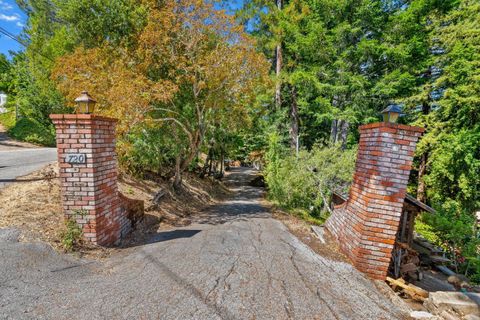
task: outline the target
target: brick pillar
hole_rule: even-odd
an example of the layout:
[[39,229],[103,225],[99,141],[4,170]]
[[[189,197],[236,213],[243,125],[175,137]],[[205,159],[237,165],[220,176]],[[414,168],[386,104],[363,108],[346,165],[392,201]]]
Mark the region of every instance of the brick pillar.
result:
[[130,225],[120,200],[117,185],[117,161],[115,149],[115,130],[116,120],[109,118],[88,114],[54,114],[50,116],[56,128],[56,136],[61,185],[64,211],[66,218],[75,220],[81,226],[85,240],[89,241],[95,244],[108,246],[117,243],[125,233],[129,231]]
[[376,279],[385,279],[391,259],[391,254],[400,222],[405,195],[416,144],[425,129],[411,126],[381,122],[360,126],[360,140],[353,183],[351,187],[348,200],[342,205],[335,207],[333,214],[326,222],[326,227],[339,242],[342,250],[352,261],[356,268]]

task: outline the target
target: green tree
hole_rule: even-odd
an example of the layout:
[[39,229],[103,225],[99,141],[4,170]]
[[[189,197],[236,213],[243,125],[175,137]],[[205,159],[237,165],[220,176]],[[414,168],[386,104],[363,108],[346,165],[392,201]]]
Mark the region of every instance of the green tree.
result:
[[432,87],[440,94],[439,99],[435,101],[434,108],[424,120],[429,126],[429,130],[423,139],[423,144],[428,144],[431,151],[428,163],[428,170],[425,178],[427,186],[427,195],[432,202],[449,210],[454,209],[458,212],[465,210],[472,213],[480,207],[480,183],[478,179],[480,172],[480,101],[480,41],[480,4],[475,1],[464,0],[458,7],[445,16],[435,21],[432,39],[432,46],[445,53],[435,56],[435,63],[441,71],[441,75],[433,82]]
[[10,62],[4,54],[0,54],[0,92],[4,92],[7,93],[10,91],[11,83],[11,67],[12,67]]
[[[13,62],[11,70],[12,84],[11,93],[17,104],[22,121],[16,125],[18,131],[26,131],[16,137],[20,138],[32,136],[29,131],[38,131],[40,135],[46,135],[34,142],[52,144],[54,140],[53,131],[49,115],[53,113],[72,112],[67,108],[65,99],[57,89],[55,83],[51,78],[52,69],[56,59],[74,50],[78,45],[93,46],[106,41],[116,43],[133,41],[127,36],[145,23],[143,6],[132,0],[107,1],[88,0],[80,1],[66,0],[18,0],[18,4],[28,17],[27,25],[23,32],[22,41],[28,45],[23,53],[18,53]],[[84,90],[80,87],[78,91]]]

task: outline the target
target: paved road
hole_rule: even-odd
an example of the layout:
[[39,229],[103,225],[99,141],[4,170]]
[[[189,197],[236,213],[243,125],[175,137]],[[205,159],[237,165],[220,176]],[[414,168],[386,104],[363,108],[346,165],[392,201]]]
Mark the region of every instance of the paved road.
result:
[[0,188],[9,183],[14,182],[17,177],[24,176],[41,168],[47,164],[57,160],[57,152],[55,148],[13,148],[10,150],[0,150]]
[[0,124],[0,188],[11,182],[15,181],[15,178],[28,174],[41,168],[47,164],[57,160],[57,153],[55,148],[39,148],[30,144],[13,140],[6,135],[4,128]]
[[282,223],[272,218],[259,201],[259,190],[246,185],[245,181],[251,178],[250,171],[241,168],[228,176],[236,193],[232,200],[213,206],[194,219],[194,223],[187,227],[158,233],[150,239],[149,244],[123,249],[105,261],[78,260],[70,256],[57,254],[45,244],[19,243],[6,231],[0,233],[0,319],[385,319],[399,319],[403,317],[390,302],[375,289],[374,284],[348,264],[319,256],[290,233]]

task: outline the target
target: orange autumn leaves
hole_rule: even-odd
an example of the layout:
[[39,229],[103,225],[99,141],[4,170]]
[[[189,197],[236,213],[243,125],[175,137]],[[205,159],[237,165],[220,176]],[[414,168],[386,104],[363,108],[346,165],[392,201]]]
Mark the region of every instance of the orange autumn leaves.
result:
[[[87,90],[98,100],[98,113],[119,118],[119,134],[125,133],[134,126],[151,120],[152,111],[157,109],[168,110],[166,116],[172,117],[176,116],[193,134],[197,127],[207,125],[199,122],[220,121],[229,121],[239,125],[248,119],[248,105],[253,103],[258,89],[269,84],[268,72],[269,66],[264,56],[256,51],[254,42],[233,19],[223,11],[215,10],[211,3],[195,0],[165,1],[159,6],[158,1],[144,0],[142,4],[148,13],[144,29],[135,37],[136,43],[128,46],[111,46],[106,38],[102,47],[90,48],[78,47],[74,52],[57,60],[53,75],[58,84],[58,88],[65,96],[68,101],[72,101],[83,90]],[[189,103],[195,106],[195,116],[186,121],[187,116],[180,114],[184,111],[177,103],[184,103],[185,96],[191,97]]]

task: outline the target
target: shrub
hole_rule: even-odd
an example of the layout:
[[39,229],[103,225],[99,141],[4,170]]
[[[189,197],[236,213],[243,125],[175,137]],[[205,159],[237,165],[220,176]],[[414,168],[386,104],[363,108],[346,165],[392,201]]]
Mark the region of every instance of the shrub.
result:
[[0,122],[7,130],[14,126],[15,124],[15,113],[11,111],[6,111],[8,112],[2,113],[0,115]]
[[459,212],[455,210],[438,209],[436,214],[431,215],[427,214],[421,215],[416,223],[416,231],[418,232],[428,240],[444,248],[453,262],[456,272],[466,274],[473,282],[480,283],[480,241],[476,224],[476,217],[469,213],[465,212]]
[[47,126],[34,119],[24,117],[17,121],[14,125],[9,128],[8,133],[9,135],[18,140],[24,141],[36,144],[47,146],[55,146],[55,134],[53,126]]
[[82,231],[80,227],[75,220],[76,219],[67,219],[65,223],[66,227],[66,229],[61,235],[61,241],[63,246],[66,251],[72,251],[80,242],[82,238]]
[[329,201],[333,190],[345,191],[352,180],[356,150],[343,150],[339,145],[315,146],[311,151],[301,150],[298,155],[290,154],[288,150],[283,147],[277,134],[271,134],[269,141],[269,146],[266,156],[265,178],[269,189],[269,197],[284,208],[305,214],[317,222],[322,222],[328,217],[329,209]]

